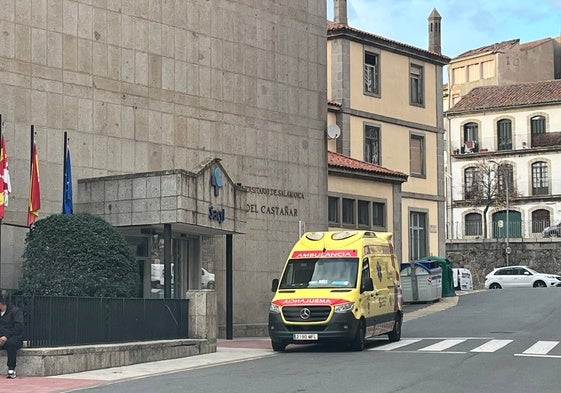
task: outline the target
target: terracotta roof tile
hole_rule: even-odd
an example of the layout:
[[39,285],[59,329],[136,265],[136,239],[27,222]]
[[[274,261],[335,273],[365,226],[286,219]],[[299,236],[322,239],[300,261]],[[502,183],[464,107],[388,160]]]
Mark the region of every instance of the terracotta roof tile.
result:
[[328,166],[334,168],[338,168],[352,170],[359,172],[366,172],[386,176],[394,177],[406,180],[408,176],[402,172],[394,171],[378,165],[366,162],[349,157],[336,152],[328,151]]
[[446,113],[450,114],[483,110],[504,108],[546,104],[561,103],[561,80],[551,80],[549,81],[529,82],[512,85],[502,86],[477,87],[473,89],[467,94],[453,107]]
[[527,50],[532,49],[539,46],[552,40],[552,38],[548,38],[541,39],[529,42],[522,44],[520,44],[520,50]]
[[395,47],[401,47],[404,49],[413,50],[417,52],[421,53],[425,55],[437,56],[441,62],[442,60],[447,64],[450,60],[450,58],[441,54],[435,52],[420,48],[397,41],[393,40],[374,34],[358,29],[351,27],[347,24],[343,23],[338,23],[330,21],[327,21],[327,26],[328,38],[330,33],[347,32],[356,34],[365,37],[381,41]]
[[461,58],[489,52],[496,53],[500,51],[511,47],[519,44],[520,40],[518,39],[511,40],[496,43],[467,51],[457,56],[453,60]]

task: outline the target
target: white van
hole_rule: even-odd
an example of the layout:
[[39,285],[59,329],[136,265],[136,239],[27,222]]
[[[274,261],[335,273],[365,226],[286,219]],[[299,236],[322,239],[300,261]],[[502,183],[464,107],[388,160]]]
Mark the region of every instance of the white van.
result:
[[466,268],[453,268],[453,278],[454,286],[455,290],[473,290],[473,281],[472,274],[470,270]]

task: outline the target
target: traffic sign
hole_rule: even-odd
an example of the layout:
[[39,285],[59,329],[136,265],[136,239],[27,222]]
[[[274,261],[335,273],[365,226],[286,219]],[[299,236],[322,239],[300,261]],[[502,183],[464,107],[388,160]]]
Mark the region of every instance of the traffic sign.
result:
[[512,250],[510,246],[507,246],[505,249],[506,254],[511,254]]

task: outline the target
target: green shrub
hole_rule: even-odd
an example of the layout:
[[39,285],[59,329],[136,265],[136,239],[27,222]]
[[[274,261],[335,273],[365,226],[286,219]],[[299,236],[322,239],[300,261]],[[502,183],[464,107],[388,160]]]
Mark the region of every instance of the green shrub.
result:
[[36,222],[26,238],[26,246],[23,256],[23,274],[20,283],[20,291],[26,295],[82,296],[105,297],[132,297],[137,296],[139,280],[135,258],[127,242],[117,230],[101,218],[86,214],[74,214],[68,215],[56,214]]

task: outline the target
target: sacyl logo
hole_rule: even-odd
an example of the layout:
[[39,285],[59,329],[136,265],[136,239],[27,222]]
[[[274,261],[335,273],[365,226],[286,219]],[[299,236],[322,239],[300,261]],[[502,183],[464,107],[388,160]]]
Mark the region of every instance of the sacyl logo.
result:
[[224,187],[223,186],[223,181],[221,173],[219,168],[217,166],[213,171],[212,175],[211,176],[211,186],[213,187],[214,191],[214,196],[217,197],[219,196],[220,188]]

